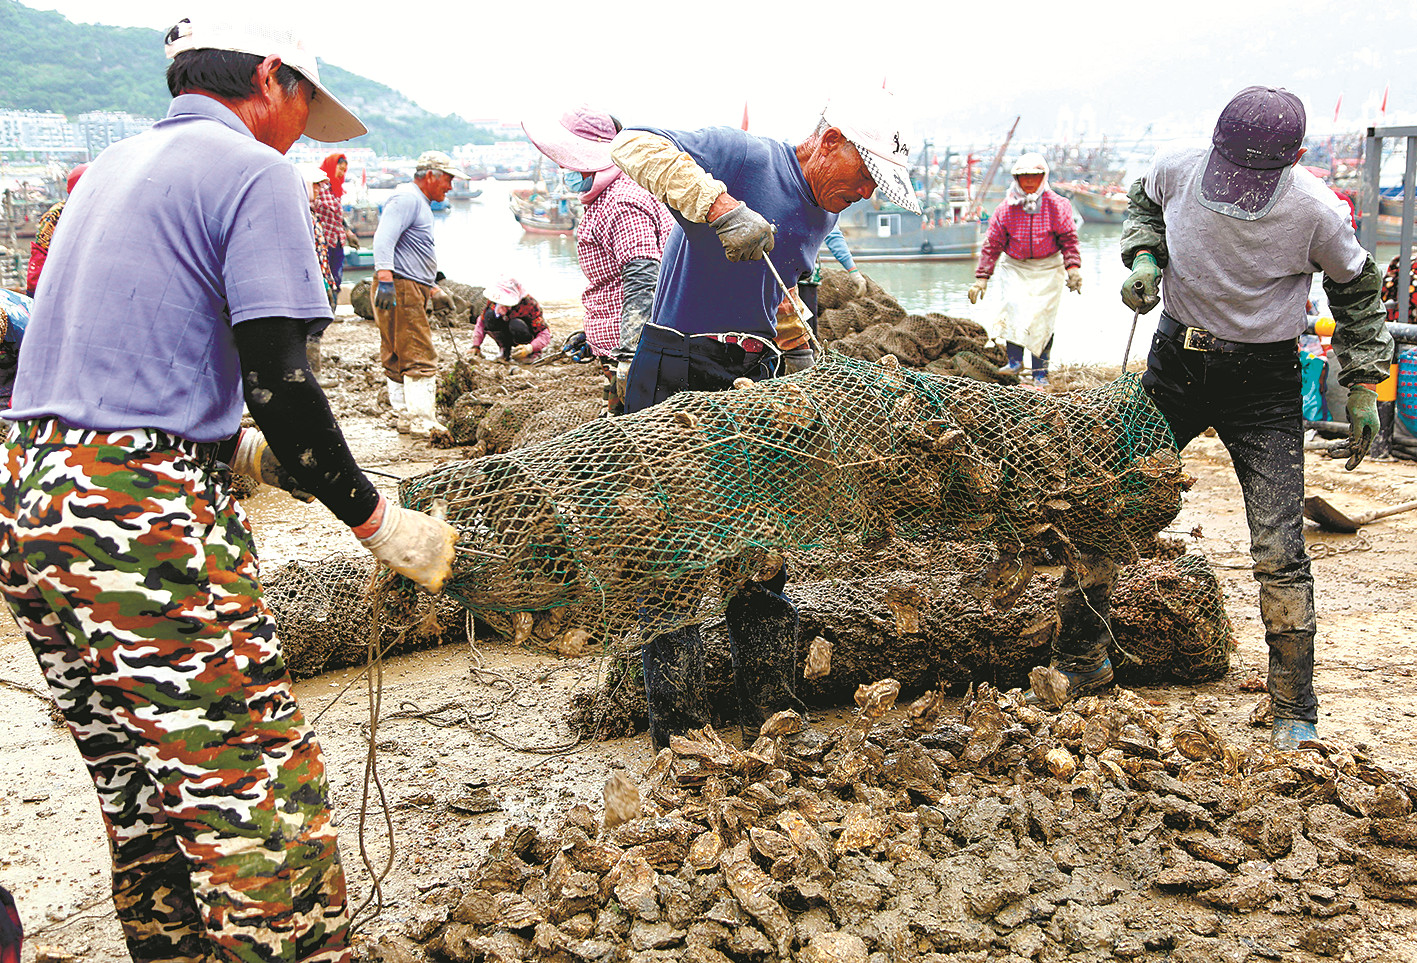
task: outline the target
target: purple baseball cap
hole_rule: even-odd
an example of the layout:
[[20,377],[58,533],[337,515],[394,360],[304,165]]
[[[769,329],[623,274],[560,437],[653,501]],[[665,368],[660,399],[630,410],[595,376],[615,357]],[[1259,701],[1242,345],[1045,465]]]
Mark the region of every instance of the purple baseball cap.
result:
[[1208,209],[1243,220],[1256,220],[1269,212],[1287,184],[1290,170],[1299,156],[1306,127],[1305,109],[1298,96],[1281,88],[1250,86],[1238,93],[1223,109],[1214,130],[1211,149],[1201,182],[1200,203]]
[[538,149],[560,167],[566,170],[581,172],[597,172],[611,167],[610,144],[618,132],[614,118],[608,113],[582,105],[553,118],[546,117],[523,121],[522,126],[528,137]]

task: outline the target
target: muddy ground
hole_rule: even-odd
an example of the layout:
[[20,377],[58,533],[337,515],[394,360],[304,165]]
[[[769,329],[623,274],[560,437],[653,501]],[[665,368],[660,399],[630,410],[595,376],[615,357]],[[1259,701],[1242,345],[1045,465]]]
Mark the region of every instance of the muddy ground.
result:
[[[360,907],[362,953],[406,935],[434,893],[472,881],[491,844],[512,821],[555,827],[577,802],[601,812],[603,784],[612,769],[641,773],[652,760],[646,737],[576,745],[564,719],[572,695],[596,685],[601,662],[593,658],[561,660],[480,638],[473,647],[451,646],[390,660],[383,668],[376,757],[378,785],[365,783],[370,700],[360,671],[341,671],[298,683],[297,696],[319,732],[329,770],[353,906]],[[67,732],[54,724],[35,660],[9,619],[0,628],[0,758],[6,759],[4,792],[0,794],[0,880],[16,894],[27,932],[26,963],[40,953],[105,963],[127,959],[110,906],[106,843],[91,784]],[[1311,527],[1320,634],[1316,655],[1321,737],[1365,751],[1374,762],[1402,774],[1417,771],[1417,687],[1409,654],[1417,612],[1417,582],[1410,576],[1417,543],[1417,512],[1373,522],[1358,536],[1325,534]],[[1197,686],[1138,689],[1138,695],[1167,713],[1196,703],[1227,743],[1250,747],[1266,735],[1248,724],[1267,663],[1239,491],[1223,449],[1214,438],[1201,438],[1185,453],[1186,468],[1197,480],[1172,531],[1200,531],[1193,543],[1209,555],[1224,586],[1239,646],[1222,680]],[[1302,938],[1300,922],[1268,916],[1269,910],[1206,907],[1185,893],[1152,888],[1146,895],[1149,911],[1185,937],[1203,941],[1234,932],[1224,958],[1417,960],[1417,918],[1407,901],[1371,899],[1353,882],[1352,909],[1331,921],[1332,940]],[[377,331],[351,315],[326,335],[326,368],[339,382],[327,391],[357,456],[364,467],[404,478],[457,456],[401,437],[377,401]],[[269,488],[246,500],[265,566],[361,551],[354,538],[319,506],[306,507]],[[1309,491],[1338,492],[1359,510],[1417,499],[1417,464],[1368,461],[1350,474],[1336,461],[1308,455]],[[1031,950],[1004,943],[969,956],[1100,959],[1113,955],[1153,958],[1207,958],[1192,942],[1171,938],[1152,943],[1081,944]],[[553,328],[563,333],[578,326],[578,304],[548,306]],[[437,335],[446,357],[467,348],[468,330]],[[814,722],[828,727],[852,716],[846,708]],[[370,880],[391,858],[393,866],[377,891]],[[943,712],[958,712],[962,692],[949,692]],[[374,476],[381,489],[394,494],[395,478]]]

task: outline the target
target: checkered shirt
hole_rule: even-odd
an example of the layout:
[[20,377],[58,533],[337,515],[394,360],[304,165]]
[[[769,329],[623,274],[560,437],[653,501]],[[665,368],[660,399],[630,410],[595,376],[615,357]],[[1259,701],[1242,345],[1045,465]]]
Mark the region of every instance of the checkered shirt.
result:
[[327,181],[321,181],[314,186],[314,200],[312,204],[312,214],[322,227],[327,243],[331,246],[338,244],[342,245],[345,237],[341,204],[334,196]]
[[1065,268],[1080,267],[1080,256],[1072,209],[1068,200],[1050,190],[1043,192],[1038,213],[1025,213],[1020,205],[1001,203],[990,219],[988,232],[975,274],[979,278],[991,277],[1000,254],[1005,253],[1016,260],[1028,260],[1048,257],[1061,250]]
[[577,231],[577,252],[579,263],[588,283],[582,298],[585,311],[585,335],[595,354],[602,357],[611,357],[621,344],[621,311],[623,296],[621,269],[628,262],[639,259],[662,260],[663,248],[674,225],[672,215],[650,193],[626,176],[618,176],[585,209]]

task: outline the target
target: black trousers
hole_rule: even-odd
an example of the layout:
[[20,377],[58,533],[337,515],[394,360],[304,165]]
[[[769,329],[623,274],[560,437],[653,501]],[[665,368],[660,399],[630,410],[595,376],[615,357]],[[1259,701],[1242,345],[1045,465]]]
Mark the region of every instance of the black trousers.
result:
[[1275,717],[1317,722],[1317,701],[1313,688],[1315,620],[1312,576],[1303,536],[1304,463],[1300,365],[1294,341],[1285,341],[1236,352],[1199,351],[1184,349],[1180,335],[1155,334],[1142,384],[1165,417],[1180,450],[1208,427],[1214,428],[1230,454],[1243,495],[1269,656],[1268,686]]
[[[786,571],[766,582],[749,582],[729,600],[725,614],[741,719],[750,739],[767,716],[786,708],[803,708],[795,694],[796,651],[798,611],[784,592]],[[729,389],[739,376],[761,381],[772,376],[778,358],[774,351],[747,352],[739,345],[691,337],[651,323],[645,327],[627,379],[625,405],[626,414],[641,410],[684,390],[712,391]],[[667,746],[669,737],[707,724],[711,719],[706,697],[705,656],[700,625],[693,624],[654,635],[641,647],[651,740],[656,750]],[[645,621],[650,624],[663,615],[653,599],[644,602]]]
[[484,317],[484,331],[501,347],[503,360],[510,358],[512,348],[517,345],[530,343],[534,336],[527,322],[519,318],[506,319],[497,317],[491,324]]

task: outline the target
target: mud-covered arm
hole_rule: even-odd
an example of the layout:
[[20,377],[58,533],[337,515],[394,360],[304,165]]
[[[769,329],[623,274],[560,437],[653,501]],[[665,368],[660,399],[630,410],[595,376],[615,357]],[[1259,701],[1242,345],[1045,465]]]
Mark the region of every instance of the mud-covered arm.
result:
[[1158,266],[1164,268],[1169,260],[1166,244],[1166,232],[1162,206],[1147,194],[1144,184],[1144,178],[1138,178],[1132,185],[1128,193],[1129,202],[1121,240],[1121,254],[1124,265],[1130,269],[1137,253],[1148,250],[1153,256]]
[[620,270],[623,289],[621,317],[621,341],[616,356],[617,360],[629,360],[633,358],[644,326],[651,318],[660,265],[660,261],[644,258],[627,261]]
[[1346,283],[1337,282],[1325,274],[1322,282],[1335,322],[1335,328],[1332,343],[1341,364],[1340,383],[1346,387],[1357,384],[1372,385],[1389,378],[1395,343],[1386,325],[1386,313],[1380,298],[1381,279],[1373,257],[1368,255],[1358,275]]
[[358,526],[370,518],[379,503],[379,493],[358,467],[337,424],[326,397],[310,371],[306,357],[306,321],[286,318],[264,318],[245,321],[233,327],[240,360],[245,400],[252,415],[282,467],[298,481],[301,489],[315,496],[349,527]]

